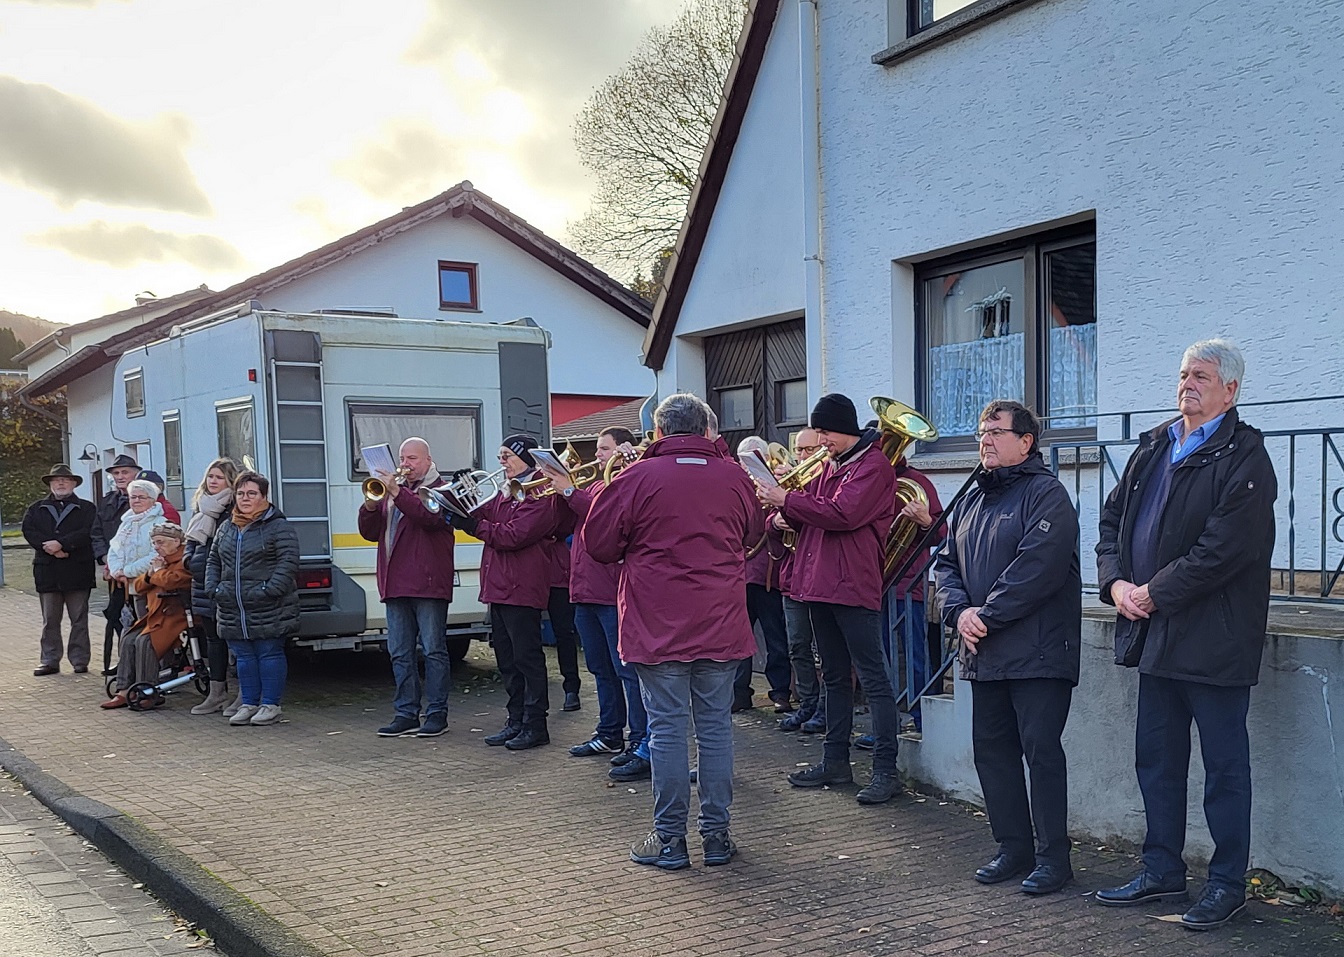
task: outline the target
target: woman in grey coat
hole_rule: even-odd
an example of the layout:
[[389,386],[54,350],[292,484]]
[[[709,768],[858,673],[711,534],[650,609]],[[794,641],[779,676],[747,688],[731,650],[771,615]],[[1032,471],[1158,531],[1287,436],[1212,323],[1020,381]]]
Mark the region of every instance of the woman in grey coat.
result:
[[234,505],[230,521],[217,529],[207,563],[206,593],[216,601],[216,628],[235,656],[243,704],[228,721],[232,725],[265,725],[279,722],[287,668],[284,643],[298,631],[299,619],[297,580],[300,552],[296,530],[268,500],[269,480],[254,471],[240,473],[234,485]]

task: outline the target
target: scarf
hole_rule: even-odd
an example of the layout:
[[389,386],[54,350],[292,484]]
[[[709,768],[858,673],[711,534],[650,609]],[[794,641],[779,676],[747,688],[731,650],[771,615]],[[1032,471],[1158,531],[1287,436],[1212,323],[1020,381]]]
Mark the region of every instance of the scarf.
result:
[[[402,517],[401,510],[395,505],[396,493],[392,492],[385,498],[386,518],[384,537],[385,552],[389,555],[396,540],[397,529]],[[406,487],[414,491],[421,487],[435,487],[440,484],[441,477],[435,466],[431,465],[423,479]]]
[[204,494],[199,497],[195,513],[191,516],[186,532],[186,539],[201,545],[207,545],[215,533],[219,519],[233,500],[233,492],[231,488],[225,488],[215,495]]
[[232,524],[241,530],[264,515],[271,505],[267,499],[261,498],[251,512],[244,512],[240,507],[239,503],[235,501],[232,513]]

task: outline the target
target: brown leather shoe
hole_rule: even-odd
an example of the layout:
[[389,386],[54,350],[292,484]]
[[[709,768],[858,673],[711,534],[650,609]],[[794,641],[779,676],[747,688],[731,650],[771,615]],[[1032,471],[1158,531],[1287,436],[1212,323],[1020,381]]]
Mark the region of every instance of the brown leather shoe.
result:
[[123,693],[119,693],[111,698],[100,703],[99,707],[103,709],[114,709],[128,707],[128,702],[126,697]]
[[42,664],[33,671],[34,676],[45,676],[60,673],[60,668],[59,664]]

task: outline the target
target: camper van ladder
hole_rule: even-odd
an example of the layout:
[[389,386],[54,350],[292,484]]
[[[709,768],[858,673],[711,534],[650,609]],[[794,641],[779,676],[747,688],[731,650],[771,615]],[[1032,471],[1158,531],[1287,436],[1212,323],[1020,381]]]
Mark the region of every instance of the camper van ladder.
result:
[[302,559],[331,559],[331,548],[321,353],[321,343],[317,334],[290,330],[269,330],[267,334],[268,374],[277,454],[274,485],[278,487],[280,508],[298,531]]

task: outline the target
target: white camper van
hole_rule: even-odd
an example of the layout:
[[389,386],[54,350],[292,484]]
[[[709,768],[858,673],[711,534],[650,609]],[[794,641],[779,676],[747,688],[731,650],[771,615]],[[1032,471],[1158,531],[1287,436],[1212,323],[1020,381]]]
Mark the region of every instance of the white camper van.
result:
[[[250,461],[272,481],[272,500],[298,529],[303,562],[299,578],[302,620],[298,643],[314,648],[355,648],[383,640],[384,615],[375,580],[376,548],[359,535],[356,523],[365,471],[359,448],[385,443],[395,451],[404,438],[418,434],[430,443],[435,464],[443,475],[465,468],[493,470],[494,453],[506,433],[527,432],[549,441],[548,335],[528,318],[505,324],[407,319],[383,315],[275,313],[254,302],[171,329],[168,337],[120,356],[114,379],[112,430],[118,442],[136,446],[143,467],[152,467],[165,477],[168,497],[184,511],[208,462],[219,455]],[[486,634],[486,609],[477,601],[481,542],[458,531],[455,553],[456,586],[449,612],[450,651],[456,659],[466,654],[470,638]]]

